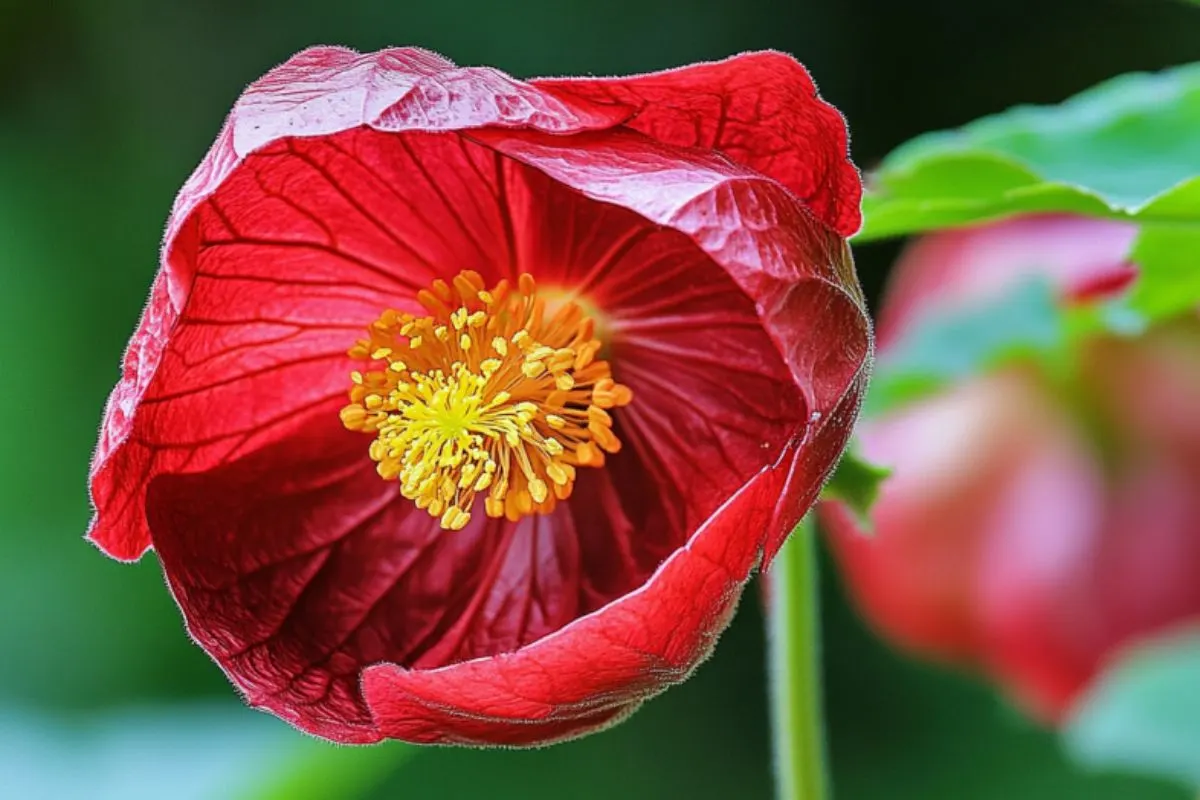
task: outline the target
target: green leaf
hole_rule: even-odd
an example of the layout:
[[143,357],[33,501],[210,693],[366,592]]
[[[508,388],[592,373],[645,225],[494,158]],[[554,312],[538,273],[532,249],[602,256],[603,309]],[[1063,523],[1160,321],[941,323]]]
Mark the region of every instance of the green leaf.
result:
[[[1200,226],[1170,222],[1150,222],[1143,225],[1128,257],[1138,268],[1138,277],[1131,291],[1119,300],[1108,304],[1105,314],[1109,329],[1118,332],[1135,332],[1157,321],[1167,319],[1200,306]],[[1156,199],[1144,212],[1154,219],[1185,219],[1200,215],[1200,179],[1185,183]]]
[[865,222],[859,241],[985,221],[1018,214],[1055,211],[1147,221],[1200,224],[1200,136],[1200,64],[1192,64],[1153,74],[1131,74],[1112,79],[1054,107],[1019,107],[969,124],[958,130],[923,135],[894,151],[871,177],[863,206]]
[[864,405],[864,416],[876,416],[934,393],[958,381],[1012,360],[1053,358],[1066,344],[1066,327],[1052,287],[1042,279],[1023,280],[994,299],[968,307],[934,311],[928,314],[880,357]]
[[890,469],[867,461],[851,449],[844,454],[834,473],[822,490],[821,499],[841,501],[855,516],[861,530],[872,531],[869,513],[878,496],[882,483],[891,473]]
[[1200,674],[1200,630],[1194,630],[1144,646],[1129,653],[1114,664],[1090,690],[1076,709],[1063,732],[1065,744],[1073,757],[1089,767],[1121,770],[1169,777],[1185,781],[1192,787],[1200,787],[1200,692],[1196,691],[1197,678]]
[[[1139,266],[1139,275],[1128,297],[1115,306],[1119,310],[1134,314],[1143,325],[1194,309],[1200,304],[1200,227],[1149,225],[1144,227],[1134,245],[1130,259]],[[1200,208],[1200,197],[1196,204]]]

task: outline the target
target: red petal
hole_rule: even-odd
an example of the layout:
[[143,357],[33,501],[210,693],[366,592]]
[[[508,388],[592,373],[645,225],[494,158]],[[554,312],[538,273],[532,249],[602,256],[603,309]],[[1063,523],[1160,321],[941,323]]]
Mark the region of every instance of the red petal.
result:
[[[166,350],[169,340],[185,338],[179,318],[191,301],[207,238],[250,251],[220,261],[238,263],[243,288],[248,309],[262,296],[280,289],[278,279],[292,267],[314,272],[322,279],[307,286],[305,303],[323,290],[331,305],[326,320],[368,322],[390,296],[408,296],[387,276],[408,284],[426,279],[405,270],[434,254],[405,247],[413,242],[393,242],[397,252],[381,259],[378,245],[396,232],[373,222],[370,197],[388,194],[389,172],[404,171],[404,154],[395,161],[370,157],[399,146],[351,133],[339,138],[347,152],[333,152],[335,134],[364,126],[384,131],[454,131],[479,125],[525,126],[552,132],[610,128],[629,116],[628,110],[579,101],[570,103],[488,68],[458,68],[436,54],[412,48],[360,55],[344,48],[321,47],[303,51],[250,86],[236,104],[214,145],[177,196],[167,228],[163,267],[145,314],[127,352],[122,379],[111,395],[92,467],[92,495],[98,510],[88,536],[114,558],[136,559],[151,545],[142,509],[144,486],[157,472],[205,468],[250,445],[240,437],[283,435],[279,427],[250,434],[243,402],[200,417],[171,412],[151,421],[139,407],[154,384],[160,396],[197,391],[193,388],[178,389]],[[455,175],[495,187],[496,162],[471,155],[447,156],[455,160],[472,159],[474,176],[435,156],[425,167],[438,174],[437,184],[391,180],[391,188],[417,186],[408,203],[446,218],[474,208],[442,193],[444,175]],[[334,246],[323,216],[346,180],[356,184],[342,199],[337,227],[357,213],[360,252],[295,251],[297,239]],[[227,314],[224,333],[211,334],[211,348],[245,348],[254,337],[283,336],[283,329],[258,326],[252,317],[237,323]],[[222,379],[231,396],[251,397],[242,379],[274,359],[272,370],[284,370],[279,354],[265,354],[254,348],[245,354],[260,363],[240,374],[238,365],[228,366]],[[333,354],[320,375],[314,348],[309,370],[273,379],[332,390]],[[244,240],[258,237],[263,242],[286,240],[291,256],[286,262],[268,260],[268,247]],[[303,189],[328,178],[317,208],[306,207]],[[374,312],[342,316],[341,307],[375,299]],[[438,263],[439,270],[456,273],[469,264]],[[481,193],[478,186],[460,188],[474,204]],[[392,222],[405,218],[391,198]],[[374,273],[378,285],[362,284],[363,273]],[[221,213],[231,214],[236,227],[222,226]],[[443,231],[456,231],[462,221],[453,218]],[[150,442],[134,430],[155,431]],[[350,289],[332,288],[343,279]],[[273,408],[286,418],[287,406]],[[211,411],[215,397],[202,402]],[[368,163],[349,164],[359,155]],[[460,145],[442,143],[443,152]],[[422,245],[438,239],[422,236]]]
[[151,304],[127,356],[126,377],[114,392],[93,469],[93,494],[99,513],[89,535],[109,553],[121,558],[137,558],[150,543],[142,509],[145,486],[159,473],[205,470],[294,432],[309,414],[333,416],[344,400],[351,365],[345,351],[384,308],[410,306],[418,288],[471,267],[489,273],[512,258],[507,205],[493,199],[503,172],[495,153],[456,137],[424,134],[388,135],[362,128],[326,138],[290,140],[271,145],[249,157],[194,211],[171,244],[168,276],[189,276],[186,306],[178,312],[168,297],[165,277],[159,279]]
[[398,485],[379,480],[357,434],[343,430],[335,415],[326,415],[291,436],[238,460],[192,475],[161,475],[150,483],[147,511],[160,559],[192,633],[254,704],[271,710],[311,732],[342,741],[369,741],[377,737],[359,691],[359,671],[368,664],[387,661],[422,670],[519,649],[641,585],[679,538],[664,544],[654,527],[666,528],[662,497],[637,491],[646,484],[635,461],[618,470],[582,474],[574,496],[552,515],[529,517],[514,524],[478,515],[463,531],[449,533],[398,493]]
[[491,68],[460,68],[437,54],[416,48],[398,48],[363,54],[342,47],[314,47],[299,53],[251,85],[238,100],[216,142],[177,197],[167,235],[168,244],[188,217],[250,153],[286,138],[323,136],[363,126],[385,131],[452,131],[487,125],[496,125],[566,132],[610,128],[630,116],[628,110],[579,101],[570,104]]
[[719,151],[736,162],[781,182],[824,223],[846,238],[860,228],[861,180],[849,158],[846,125],[839,112],[821,99],[807,70],[789,55],[770,51],[744,54],[713,63],[702,63],[646,75],[597,79],[541,79],[532,83],[566,98],[631,108],[637,112],[626,125],[667,144]]
[[[253,705],[265,707],[313,733],[342,741],[365,742],[379,739],[356,689],[361,660],[343,655],[346,646],[366,649],[368,658],[383,658],[381,637],[370,628],[372,612],[408,564],[407,541],[394,537],[392,527],[404,525],[412,504],[393,502],[398,487],[379,480],[362,454],[360,437],[338,427],[336,417],[325,417],[304,431],[227,465],[191,475],[161,475],[151,483],[146,506],[160,561],[193,636],[224,668]],[[436,523],[426,515],[411,514],[411,521],[427,529],[426,537],[436,536]]]
[[[693,668],[724,626],[749,570],[771,554],[810,502],[848,437],[870,350],[869,328],[843,242],[779,183],[725,159],[618,128],[635,110],[538,89],[488,69],[458,69],[420,50],[364,55],[324,48],[303,53],[247,90],[207,158],[178,198],[168,230],[165,267],[108,414],[92,480],[99,511],[92,537],[116,555],[135,558],[148,543],[144,505],[169,579],[195,635],[255,702],[320,735],[349,742],[379,738],[355,683],[363,664],[387,661],[365,678],[384,735],[523,743],[561,738],[610,722]],[[596,294],[612,301],[614,364],[668,404],[686,401],[674,419],[686,437],[709,443],[722,466],[701,463],[685,440],[665,471],[660,462],[680,434],[651,410],[618,423],[631,444],[603,471],[581,476],[575,496],[554,515],[510,525],[478,519],[458,535],[431,534],[433,523],[372,474],[359,437],[341,430],[336,419],[353,333],[386,306],[404,306],[427,279],[474,266],[487,275],[545,271],[547,220],[591,224],[610,250],[628,235],[635,244],[604,268],[635,284],[660,271],[658,289],[597,279]],[[461,696],[441,678],[494,667],[561,663],[572,686],[542,679],[551,693],[517,731],[486,697]],[[440,733],[395,719],[385,706],[448,691],[464,714]],[[722,398],[703,400],[680,395],[711,392],[710,371],[720,367],[749,377]],[[612,670],[582,675],[585,638]],[[676,498],[646,489],[655,483],[680,487],[687,516],[669,513]],[[604,261],[563,264],[567,285]],[[827,197],[844,196],[844,164],[828,177]],[[562,214],[534,207],[553,195],[563,201]],[[728,425],[732,407],[753,409],[752,418]],[[786,158],[762,162],[788,182]],[[723,345],[682,330],[698,324]],[[516,166],[478,141],[526,163]],[[542,525],[547,549],[529,532]],[[551,187],[536,169],[571,188]],[[525,129],[505,138],[496,126]],[[397,691],[393,679],[421,686]]]
[[534,271],[543,286],[556,287],[600,310],[604,336],[616,378],[633,389],[637,401],[617,414],[618,433],[626,449],[611,463],[614,475],[636,470],[641,475],[627,495],[666,495],[669,522],[628,534],[639,541],[655,536],[661,560],[749,477],[778,456],[779,448],[808,423],[807,403],[760,321],[753,303],[714,260],[681,232],[655,224],[625,208],[595,201],[528,167],[516,167],[509,184],[519,263]]
[[[805,435],[814,449],[805,460],[801,514],[843,448],[862,393],[871,344],[868,325],[845,244],[814,221],[790,194],[774,183],[710,154],[668,146],[628,130],[552,137],[534,132],[476,131],[471,136],[593,199],[630,209],[655,224],[686,234],[735,284],[710,303],[705,295],[724,281],[691,255],[687,275],[670,273],[684,251],[668,260],[646,244],[643,253],[625,252],[624,275],[615,264],[605,272],[595,292],[614,319],[614,368],[642,399],[624,411],[645,453],[677,453],[666,463],[668,483],[703,491],[712,478],[744,479],[747,464],[771,462],[789,437]],[[653,337],[637,333],[639,325],[651,330],[666,317],[681,323],[678,332],[658,331]],[[575,273],[564,272],[564,283],[589,280],[577,265]],[[663,407],[671,408],[676,424],[663,424]],[[610,241],[630,241],[612,224]],[[766,545],[768,563],[781,539]],[[760,338],[759,329],[772,341],[773,354]],[[684,390],[672,398],[672,381]],[[687,448],[701,457],[679,457]],[[725,383],[714,393],[712,381]],[[675,402],[656,403],[664,395]],[[757,327],[745,327],[756,316]],[[696,470],[711,474],[697,479]],[[658,414],[657,425],[646,416]]]
[[[474,254],[423,251],[372,217],[371,195],[413,182],[389,180],[388,172],[413,173],[377,156],[394,147],[362,130],[311,140],[363,125],[387,131],[452,131],[479,125],[520,126],[556,132],[604,129],[628,119],[630,109],[536,89],[488,68],[460,69],[434,54],[409,48],[362,55],[340,48],[316,48],[301,53],[251,86],[239,100],[211,151],[182,189],[168,225],[165,266],[145,317],[131,344],[123,379],[112,394],[93,468],[92,489],[98,512],[89,536],[116,558],[137,558],[149,544],[139,488],[161,471],[202,469],[285,432],[277,426],[295,409],[274,405],[275,418],[264,417],[265,399],[248,419],[246,404],[227,403],[220,414],[174,413],[169,405],[158,420],[138,408],[149,395],[195,398],[205,385],[196,378],[180,387],[164,353],[168,337],[186,339],[178,316],[189,304],[209,239],[231,249],[221,264],[236,262],[237,281],[275,290],[289,263],[320,274],[326,295],[334,295],[330,283],[344,282],[350,294],[330,298],[341,307],[391,296],[401,303],[414,281],[408,271],[438,256],[437,268],[451,272],[486,262],[497,243],[457,217],[461,213],[496,214],[479,205],[480,184],[496,199],[511,268],[516,268],[500,161],[485,164],[473,153],[447,156],[459,164],[414,165],[427,178],[424,193],[430,203],[410,200],[409,208],[435,208],[448,217],[445,225],[428,225],[420,244],[438,241],[437,231],[461,229],[476,245]],[[249,397],[245,379],[265,369],[282,384],[285,356],[249,342],[285,336],[283,328],[253,330],[255,319],[230,317],[227,335],[212,335],[213,350],[243,349],[244,358],[222,360],[222,384],[231,396]],[[309,347],[307,370],[288,380],[314,389],[304,399],[315,405],[320,391],[330,391],[336,369],[331,348],[322,364],[315,347]],[[445,195],[442,178],[471,176],[461,195]],[[303,189],[323,181],[320,204],[306,208]],[[294,251],[299,241],[301,262],[270,259],[271,249]],[[357,216],[357,234],[343,244],[342,223]],[[248,236],[239,210],[267,229]],[[329,310],[337,324],[371,318]],[[339,241],[321,226],[332,209]],[[857,307],[836,312],[843,321],[862,312]],[[155,433],[146,440],[134,430],[137,426]],[[339,192],[339,185],[354,180],[353,191]],[[227,280],[224,270],[213,268],[215,280]],[[332,337],[322,337],[320,347],[332,346]],[[330,253],[305,244],[316,240]],[[400,141],[433,141],[410,135]],[[381,252],[390,239],[395,253]],[[766,53],[756,59],[787,59]],[[474,176],[460,168],[466,160]],[[634,210],[653,218],[641,205]]]
[[[466,743],[522,743],[551,741],[587,732],[614,715],[628,712],[644,699],[683,679],[708,655],[731,616],[749,572],[761,560],[760,537],[744,535],[746,531],[777,532],[776,501],[803,450],[793,445],[786,449],[782,460],[753,478],[700,528],[686,545],[671,555],[643,587],[527,647],[512,653],[457,664],[434,670],[408,670],[395,665],[378,665],[365,671],[362,689],[383,735],[417,742]],[[527,730],[530,724],[548,726],[532,738]]]
[[[156,371],[176,316],[169,297],[166,277],[160,273],[153,284],[147,306],[127,348],[123,361],[121,378],[108,399],[90,472],[90,494],[97,511],[89,525],[87,537],[113,558],[134,560],[152,545],[141,502],[142,490],[122,491],[126,487],[138,487],[148,473],[149,454],[139,447],[121,458],[114,458],[129,437],[138,405]],[[103,522],[99,510],[104,509]]]

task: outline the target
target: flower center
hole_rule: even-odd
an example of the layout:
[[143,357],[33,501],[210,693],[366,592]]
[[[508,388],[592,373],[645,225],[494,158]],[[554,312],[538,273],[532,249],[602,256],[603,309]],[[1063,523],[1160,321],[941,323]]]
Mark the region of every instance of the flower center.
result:
[[479,274],[465,270],[449,283],[438,280],[417,295],[425,317],[387,309],[349,352],[352,358],[374,361],[377,368],[351,374],[350,402],[339,414],[346,428],[376,435],[368,450],[382,478],[400,482],[402,495],[438,519],[445,530],[460,530],[468,523],[476,494],[485,492],[485,514],[515,520],[532,513],[547,513],[570,495],[578,467],[603,466],[606,454],[620,450],[609,409],[631,402],[631,389],[613,380],[608,362],[595,359],[602,342],[594,336],[594,322],[575,301],[562,303],[550,315],[531,275],[522,274],[515,287],[504,279],[488,290]]

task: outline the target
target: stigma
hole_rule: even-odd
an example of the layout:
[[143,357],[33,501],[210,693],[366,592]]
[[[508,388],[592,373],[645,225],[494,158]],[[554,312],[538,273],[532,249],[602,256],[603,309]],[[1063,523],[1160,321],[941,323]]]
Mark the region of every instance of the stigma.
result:
[[485,515],[515,521],[528,514],[547,513],[571,495],[578,468],[604,466],[606,454],[617,453],[622,445],[613,430],[612,410],[633,400],[631,389],[614,381],[608,362],[596,358],[603,344],[595,335],[595,323],[576,302],[565,302],[550,308],[530,275],[522,274],[515,285],[504,279],[488,289],[479,273],[464,271],[448,283],[439,279],[416,297],[426,313],[422,316],[386,309],[348,353],[352,358],[369,362],[369,368],[351,373],[350,403],[339,414],[346,428],[374,435],[368,450],[382,479],[399,481],[401,494],[439,520],[442,529],[460,530],[470,521],[477,496],[482,496]]

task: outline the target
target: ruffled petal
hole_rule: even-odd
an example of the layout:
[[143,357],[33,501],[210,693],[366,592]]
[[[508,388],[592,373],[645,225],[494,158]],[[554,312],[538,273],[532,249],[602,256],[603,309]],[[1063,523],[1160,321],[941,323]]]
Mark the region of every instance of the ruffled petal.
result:
[[[157,476],[148,490],[147,510],[159,559],[193,637],[222,666],[252,705],[267,708],[310,732],[341,741],[370,742],[379,738],[357,695],[359,657],[346,657],[347,649],[366,649],[368,657],[385,658],[372,614],[387,600],[392,584],[424,550],[412,543],[430,538],[437,526],[427,515],[409,514],[412,504],[396,502],[397,486],[379,480],[361,454],[361,443],[352,433],[335,428],[334,417],[300,435],[285,438],[241,459],[201,473]],[[408,521],[413,528],[403,540],[394,535]]]
[[[414,740],[527,744],[563,738],[610,723],[694,669],[723,629],[750,571],[771,555],[810,503],[844,445],[862,392],[871,346],[869,326],[840,229],[849,229],[842,205],[858,206],[844,163],[805,174],[770,147],[795,120],[752,143],[739,109],[748,94],[723,68],[734,110],[714,139],[743,163],[680,145],[672,117],[702,106],[669,105],[650,83],[637,107],[525,84],[490,69],[460,69],[423,50],[388,51],[362,56],[333,47],[302,53],[246,90],[208,156],[180,194],[169,224],[162,272],[110,406],[93,470],[94,540],[118,557],[135,558],[153,541],[192,632],[254,702],[320,736],[357,743],[391,735]],[[360,438],[340,428],[336,415],[349,367],[344,349],[381,308],[411,306],[415,289],[468,267],[492,277],[525,271],[580,280],[580,270],[596,270],[595,291],[610,316],[614,370],[643,394],[682,405],[671,419],[655,408],[617,421],[628,446],[603,470],[580,476],[574,496],[551,515],[508,524],[479,517],[451,536],[374,474]],[[547,224],[583,220],[606,251],[587,260],[581,236],[567,237],[580,260],[557,273],[543,259]],[[714,400],[711,369],[747,376]],[[774,109],[780,89],[763,74],[762,109]],[[563,200],[564,216],[534,202],[540,193]],[[812,144],[823,154],[836,135],[822,128]],[[621,127],[639,113],[652,135]],[[684,333],[700,324],[721,343]]]
[[[380,738],[359,692],[359,673],[367,664],[389,662],[419,671],[520,649],[641,585],[662,559],[620,528],[663,519],[655,497],[622,511],[603,470],[580,479],[579,496],[547,516],[530,516],[515,523],[488,519],[481,513],[462,531],[444,532],[436,520],[399,495],[397,485],[379,480],[358,436],[342,429],[334,415],[252,454],[201,473],[159,476],[151,484],[146,505],[159,557],[194,638],[214,657],[253,705],[267,708],[310,732],[341,741],[369,742]],[[617,713],[607,708],[597,724]]]
[[[206,470],[295,432],[309,414],[334,416],[344,399],[351,364],[345,352],[385,307],[412,308],[416,292],[434,279],[472,268],[491,274],[511,260],[511,227],[506,202],[496,201],[504,172],[499,155],[454,134],[387,134],[361,128],[328,137],[279,141],[249,156],[197,207],[169,244],[171,258],[126,358],[126,375],[113,394],[93,468],[93,498],[99,511],[89,536],[109,553],[124,559],[138,558],[151,542],[143,512],[145,487],[158,473]],[[187,303],[177,311],[169,298],[169,279],[188,275]]]
[[689,542],[670,556],[643,587],[519,651],[430,670],[412,670],[385,663],[365,670],[362,689],[382,734],[414,742],[474,744],[550,742],[582,734],[634,709],[641,701],[686,678],[709,653],[731,617],[744,584],[761,558],[760,537],[741,535],[746,530],[776,533],[795,521],[777,513],[776,503],[804,450],[796,440],[787,447],[781,459],[751,479],[696,532]]
[[[204,469],[287,432],[297,410],[314,408],[330,396],[337,365],[334,330],[302,330],[282,349],[271,346],[293,332],[289,318],[277,324],[226,314],[227,332],[196,332],[214,351],[237,350],[241,356],[219,357],[209,369],[231,397],[247,398],[246,378],[269,375],[268,381],[313,387],[267,409],[271,392],[260,401],[227,403],[221,414],[195,414],[165,403],[157,416],[142,407],[163,397],[204,399],[203,376],[173,364],[169,349],[181,350],[187,338],[185,314],[200,278],[222,281],[253,299],[266,291],[295,291],[302,272],[304,302],[328,300],[335,326],[371,318],[361,305],[399,305],[430,272],[505,266],[496,251],[503,242],[509,271],[518,270],[502,160],[487,157],[455,137],[431,136],[478,126],[521,127],[556,133],[605,130],[630,119],[633,109],[524,84],[489,68],[459,68],[424,50],[400,49],[362,55],[343,48],[314,48],[296,56],[245,90],[209,153],[179,193],[168,226],[163,269],[126,357],[124,374],[109,403],[92,469],[92,491],[97,510],[89,537],[116,558],[137,559],[150,544],[139,489],[163,471]],[[302,366],[287,360],[288,350],[306,353]],[[405,135],[379,138],[364,128]],[[393,210],[390,220],[377,218],[383,206]],[[681,92],[701,91],[701,85],[682,84]],[[289,274],[287,290],[280,283],[280,269]]]
[[[845,243],[817,222],[779,185],[709,153],[672,147],[629,130],[552,137],[534,132],[488,130],[469,135],[589,198],[633,211],[653,224],[686,235],[708,259],[701,261],[681,250],[665,258],[645,245],[640,254],[633,234],[611,238],[616,243],[634,241],[622,255],[628,271],[623,275],[615,263],[596,281],[596,297],[608,297],[605,308],[613,317],[614,368],[643,398],[623,411],[645,451],[673,452],[666,482],[704,493],[715,476],[745,474],[746,464],[767,464],[778,458],[780,444],[802,432],[815,447],[803,466],[810,485],[802,495],[811,498],[842,451],[861,399],[872,348],[869,324]],[[691,388],[668,425],[654,397],[671,397],[674,386]],[[723,277],[705,271],[705,264],[717,264],[732,283],[713,303],[705,301],[706,293],[722,286]],[[679,458],[681,429],[706,458]],[[652,329],[671,317],[681,323],[682,333]],[[779,538],[766,546],[767,563],[783,541]],[[671,273],[683,264],[693,265],[686,276]],[[698,466],[710,475],[697,477],[691,470]],[[726,380],[715,392],[712,381]]]
[[[355,193],[339,192],[339,185],[360,172],[355,190],[366,187],[364,198],[388,193],[385,184],[409,186],[412,182],[390,180],[387,159],[362,164],[361,151],[395,150],[362,128],[406,134],[399,142],[420,141],[419,133],[448,132],[483,126],[518,127],[557,133],[605,130],[630,119],[631,109],[524,84],[487,68],[459,68],[429,52],[405,48],[361,55],[342,48],[315,48],[301,53],[248,88],[234,108],[218,139],[178,196],[168,225],[163,270],[128,352],[123,375],[110,400],[92,470],[92,492],[98,511],[90,530],[91,539],[117,558],[136,559],[150,544],[138,488],[160,471],[203,468],[239,453],[257,436],[281,436],[286,432],[259,415],[252,425],[240,424],[244,403],[216,415],[188,416],[182,436],[171,430],[177,419],[143,422],[144,429],[171,431],[164,441],[141,442],[134,426],[153,383],[167,397],[196,389],[173,389],[168,345],[203,271],[199,259],[206,236],[230,250],[250,250],[247,244],[228,241],[245,235],[230,228],[218,201],[239,181],[264,183],[240,198],[269,196],[270,217],[249,201],[241,205],[262,226],[261,251],[230,258],[249,270],[238,280],[257,280],[261,289],[279,289],[274,277],[260,272],[286,251],[294,257],[286,261],[329,282],[344,281],[351,297],[334,297],[334,306],[391,296],[396,304],[412,294],[410,268],[433,267],[454,271],[484,261],[494,243],[473,230],[477,253],[444,265],[373,217],[374,207],[358,202]],[[471,172],[444,166],[431,179],[429,165],[389,170],[410,179],[421,171],[428,203],[408,201],[407,208],[432,209],[444,219],[419,244],[449,241],[468,225],[459,217],[479,208],[484,192],[466,192],[466,205],[443,194],[441,177],[458,175],[483,182],[497,202],[511,270],[517,267],[501,160],[481,161],[474,152],[449,158],[469,164]],[[321,229],[324,214],[296,201],[296,186],[322,185],[318,193],[337,208],[339,224],[349,218],[363,235],[354,238],[355,251],[317,252],[330,231]],[[826,247],[841,248],[809,222],[795,201],[779,190],[797,223],[791,250],[824,238]],[[324,363],[314,347],[299,382],[328,390],[335,368],[332,348]],[[217,347],[237,347],[268,372],[285,368],[279,355],[216,335]],[[658,223],[661,216],[643,182],[640,203],[619,203]],[[826,253],[815,260],[836,263],[842,272],[832,280],[842,288],[855,285],[846,258]],[[763,296],[750,292],[757,304],[795,305],[778,286]],[[833,310],[843,323],[863,313],[857,297],[849,309]],[[243,397],[236,365],[220,380]],[[286,331],[261,329],[250,337],[284,336]],[[700,193],[691,199],[712,204],[716,193]],[[719,159],[707,158],[708,171],[721,172]],[[470,149],[451,136],[443,147]],[[675,186],[671,194],[678,201],[689,187]],[[646,152],[662,168],[664,153]],[[162,450],[174,450],[177,456],[161,461]],[[377,257],[390,238],[388,257]],[[294,418],[279,406],[281,420]],[[684,153],[668,148],[667,159]],[[712,211],[696,208],[691,217]],[[248,158],[258,166],[242,169]],[[838,192],[852,191],[834,181]],[[828,318],[831,305],[818,309]],[[623,155],[638,157],[637,147]],[[407,205],[389,197],[391,206]]]
[[[568,102],[488,68],[459,68],[434,53],[408,47],[361,55],[345,48],[319,47],[303,51],[250,86],[239,99],[212,147],[178,194],[167,227],[162,266],[146,310],[126,352],[121,379],[109,399],[91,472],[91,491],[97,510],[88,537],[113,557],[136,560],[151,544],[142,509],[144,485],[158,472],[202,469],[249,445],[238,437],[251,435],[239,414],[248,403],[197,417],[147,420],[141,404],[155,393],[175,394],[171,353],[177,346],[200,272],[225,281],[224,273],[200,264],[208,243],[226,247],[221,263],[236,262],[249,308],[262,296],[294,290],[301,272],[312,276],[302,290],[309,302],[324,293],[329,319],[340,325],[346,305],[376,300],[372,313],[349,315],[361,328],[392,298],[407,298],[448,242],[457,255],[461,245],[491,248],[479,231],[464,231],[474,210],[482,209],[478,183],[496,191],[500,164],[492,152],[479,156],[453,136],[424,148],[433,137],[416,134],[450,132],[481,125],[524,126],[553,132],[604,129],[623,122],[629,111],[581,101]],[[201,335],[216,348],[242,348],[246,360],[275,361],[268,371],[285,369],[278,354],[246,346],[246,339],[286,335],[283,328],[270,329],[251,318],[235,324],[228,314],[228,331]],[[315,345],[305,371],[285,379],[330,390],[334,356],[321,366]],[[223,384],[241,399],[246,397],[237,366],[229,366]],[[435,266],[453,274],[488,255],[478,253]],[[401,236],[409,216],[427,224],[419,242]],[[136,428],[165,432],[166,440],[143,442]],[[370,136],[370,130],[413,133],[411,138]],[[389,220],[375,218],[381,207],[393,210]],[[266,425],[274,438],[286,433],[276,425]],[[287,287],[279,285],[280,273],[291,275]],[[419,153],[402,153],[403,141]]]
[[[591,199],[529,167],[513,164],[509,193],[519,262],[535,273],[543,287],[562,292],[596,310],[616,379],[632,388],[637,401],[615,414],[623,451],[609,461],[622,503],[630,509],[645,505],[641,497],[666,495],[663,506],[670,518],[648,525],[635,525],[627,533],[642,549],[659,553],[651,570],[739,486],[778,456],[779,448],[807,424],[807,403],[759,319],[755,305],[723,268],[681,231],[658,225],[626,208]],[[622,479],[636,471],[638,480]]]
[[533,85],[552,91],[562,97],[635,110],[635,115],[625,124],[666,144],[719,151],[737,163],[781,182],[822,222],[845,238],[855,233],[861,225],[861,180],[848,155],[848,137],[842,114],[821,99],[807,70],[789,55],[768,51],[742,54],[717,62],[696,64],[645,75],[595,79],[570,78],[533,80]]
[[567,102],[491,68],[461,68],[439,55],[417,48],[397,48],[362,54],[344,47],[314,47],[299,53],[249,86],[237,101],[218,139],[176,198],[167,232],[168,246],[191,212],[213,193],[247,155],[285,138],[326,136],[362,126],[390,132],[451,131],[490,125],[524,127],[555,132],[608,129],[629,117],[628,110],[583,101]]

